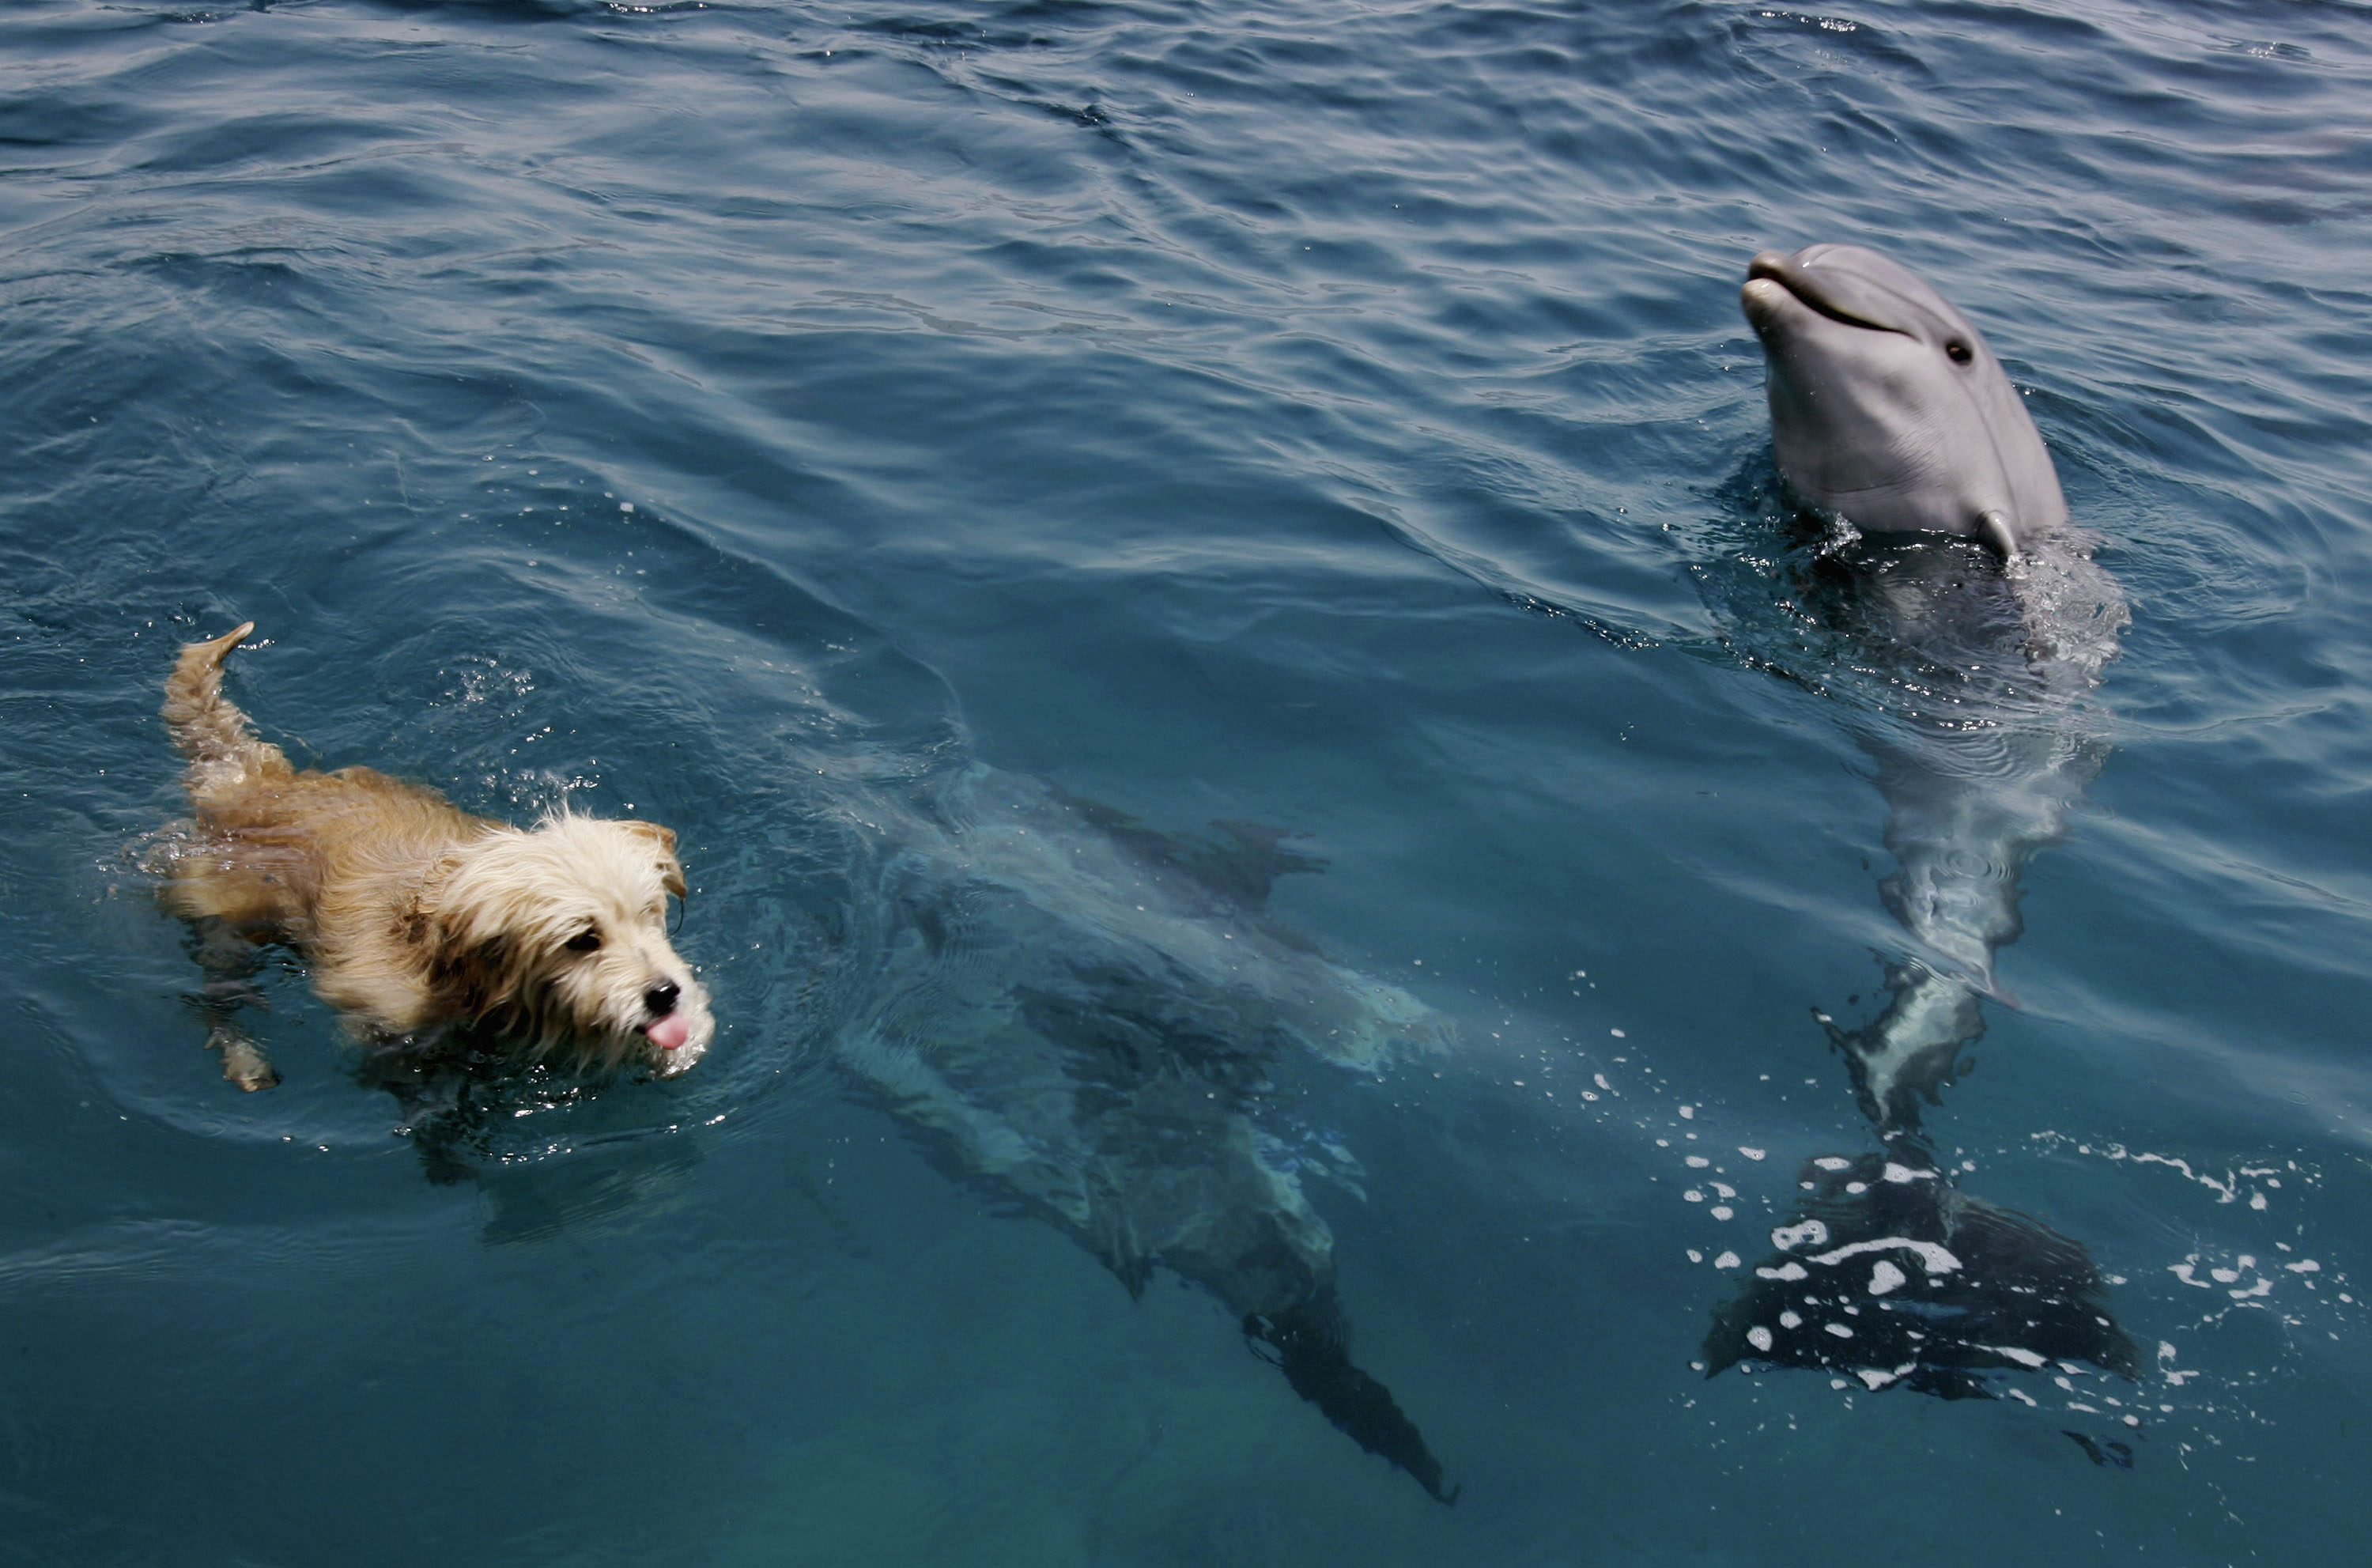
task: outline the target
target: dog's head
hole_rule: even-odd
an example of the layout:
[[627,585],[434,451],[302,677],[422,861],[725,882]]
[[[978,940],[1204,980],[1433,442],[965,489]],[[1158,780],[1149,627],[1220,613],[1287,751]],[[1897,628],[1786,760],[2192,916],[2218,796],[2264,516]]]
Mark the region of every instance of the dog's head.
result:
[[417,937],[428,945],[427,966],[439,1013],[450,1021],[473,1023],[524,1044],[533,1055],[599,1071],[640,1062],[662,1077],[682,1073],[702,1058],[715,1031],[707,993],[667,940],[668,898],[687,892],[672,831],[657,824],[562,815],[548,818],[533,830],[494,828],[457,853],[422,895]]

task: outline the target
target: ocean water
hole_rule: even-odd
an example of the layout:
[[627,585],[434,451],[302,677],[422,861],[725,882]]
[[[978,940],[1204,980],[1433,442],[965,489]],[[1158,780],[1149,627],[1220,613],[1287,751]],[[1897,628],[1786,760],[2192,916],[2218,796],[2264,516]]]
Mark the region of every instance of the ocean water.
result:
[[[2356,1561],[2372,1365],[2372,11],[2352,3],[1296,4],[52,4],[0,11],[0,950],[9,954],[0,1151],[0,1562],[48,1564],[2332,1563]],[[1913,944],[1881,893],[1921,685],[1824,592],[1772,466],[1759,352],[1736,303],[1748,256],[1824,238],[1876,245],[1924,273],[1982,325],[2032,410],[2132,623],[2054,731],[2065,820],[2020,847],[2023,923],[1924,1139],[1957,1199],[2081,1243],[2133,1358],[1987,1369],[1977,1398],[1931,1398],[1886,1365],[1711,1365],[1704,1343],[1831,1161],[1880,1149],[1830,1034],[1872,1019]],[[180,789],[156,705],[177,645],[251,618],[230,690],[302,761],[378,766],[514,821],[562,805],[674,827],[692,883],[676,939],[715,993],[716,1045],[680,1079],[493,1082],[425,1108],[377,1083],[293,961],[265,975],[277,1089],[242,1096],[203,1048],[197,968],[154,892]],[[1031,1120],[1128,1016],[1153,1066],[1094,1086],[1127,1140],[1106,1167],[1138,1216],[1235,1138],[1273,1190],[1201,1200],[1220,1219],[1310,1217],[1354,1352],[1460,1489],[1450,1507],[1332,1425],[1246,1337],[1241,1272],[1095,1236],[1052,1184],[1069,1132]],[[1206,1105],[1156,1118],[1152,1089],[1209,1085]]]

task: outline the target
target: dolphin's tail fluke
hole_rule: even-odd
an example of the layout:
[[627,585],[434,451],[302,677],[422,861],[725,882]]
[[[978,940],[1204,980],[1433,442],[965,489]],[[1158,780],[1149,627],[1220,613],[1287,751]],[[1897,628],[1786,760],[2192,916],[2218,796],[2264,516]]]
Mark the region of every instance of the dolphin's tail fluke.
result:
[[2067,1376],[2080,1364],[2127,1378],[2139,1376],[2138,1351],[2108,1308],[2108,1281],[2082,1245],[2033,1218],[1962,1193],[1912,1137],[1899,1137],[1881,1154],[1816,1158],[1800,1174],[1806,1196],[1792,1222],[1773,1230],[1773,1253],[1750,1272],[1736,1297],[1718,1309],[1704,1345],[1709,1376],[1742,1361],[1829,1370],[1856,1376],[1873,1390],[1894,1384],[1946,1398],[1993,1397],[2016,1372],[2049,1369]]
[[1332,1423],[1370,1453],[1378,1454],[1408,1473],[1436,1499],[1447,1504],[1455,1504],[1463,1487],[1445,1487],[1443,1467],[1384,1385],[1351,1363],[1346,1330],[1331,1295],[1323,1295],[1280,1312],[1249,1314],[1242,1325],[1257,1354],[1279,1366],[1296,1393],[1318,1407]]

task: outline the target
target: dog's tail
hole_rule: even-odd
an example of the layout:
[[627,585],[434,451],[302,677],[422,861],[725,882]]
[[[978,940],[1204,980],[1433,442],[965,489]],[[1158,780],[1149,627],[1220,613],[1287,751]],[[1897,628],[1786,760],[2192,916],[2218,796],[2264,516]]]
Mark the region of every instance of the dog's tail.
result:
[[176,749],[195,767],[243,760],[260,750],[277,750],[258,738],[247,715],[221,693],[222,667],[231,651],[255,629],[250,621],[221,637],[184,646],[166,684],[162,714]]

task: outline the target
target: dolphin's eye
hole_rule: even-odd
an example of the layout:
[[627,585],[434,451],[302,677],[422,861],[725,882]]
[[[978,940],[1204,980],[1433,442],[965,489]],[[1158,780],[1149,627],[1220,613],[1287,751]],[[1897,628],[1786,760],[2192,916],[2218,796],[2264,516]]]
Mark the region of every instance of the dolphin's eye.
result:
[[1971,362],[1973,356],[1971,348],[1967,343],[1958,340],[1951,340],[1945,344],[1945,351],[1948,358],[1957,364],[1966,365]]
[[602,944],[599,930],[589,928],[571,938],[564,945],[566,949],[574,952],[589,953],[599,949]]

